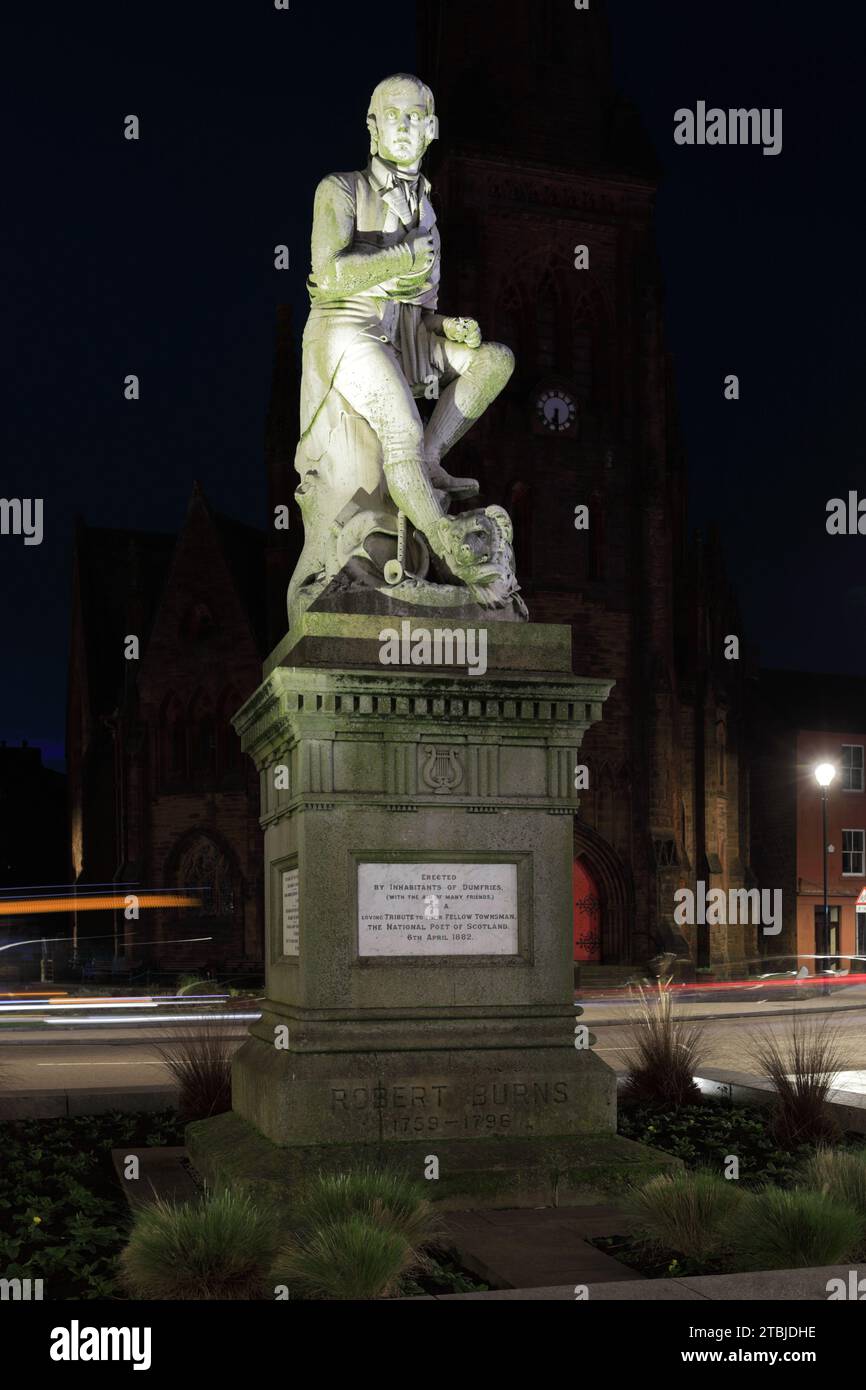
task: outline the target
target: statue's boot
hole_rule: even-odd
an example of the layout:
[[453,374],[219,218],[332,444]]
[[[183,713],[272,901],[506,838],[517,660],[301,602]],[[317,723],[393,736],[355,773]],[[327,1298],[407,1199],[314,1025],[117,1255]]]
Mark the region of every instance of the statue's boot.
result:
[[514,360],[509,350],[498,344],[488,343],[476,350],[470,368],[441,392],[425,431],[424,444],[425,459],[433,487],[449,494],[452,498],[461,499],[478,495],[479,484],[475,479],[451,477],[441,466],[441,460],[466,433],[504,387],[513,370]]
[[416,530],[425,537],[431,550],[446,566],[451,573],[456,575],[456,550],[461,538],[452,519],[446,516],[440,499],[444,490],[434,491],[424,465],[419,458],[385,462],[384,471],[389,493],[394,503],[407,517]]

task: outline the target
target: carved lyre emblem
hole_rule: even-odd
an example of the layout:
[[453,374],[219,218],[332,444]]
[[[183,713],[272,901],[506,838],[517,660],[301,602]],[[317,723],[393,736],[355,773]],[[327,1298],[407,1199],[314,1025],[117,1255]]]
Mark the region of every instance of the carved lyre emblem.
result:
[[426,784],[438,794],[453,792],[463,780],[463,769],[460,763],[456,749],[432,746],[427,746],[424,751],[427,759],[422,770],[422,777]]

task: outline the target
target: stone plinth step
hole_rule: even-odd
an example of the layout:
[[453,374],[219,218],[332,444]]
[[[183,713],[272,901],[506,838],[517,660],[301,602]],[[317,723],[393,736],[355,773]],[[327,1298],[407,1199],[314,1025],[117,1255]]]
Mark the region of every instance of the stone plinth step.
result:
[[234,1111],[187,1126],[187,1147],[194,1167],[211,1188],[242,1186],[289,1205],[301,1195],[306,1182],[320,1172],[347,1173],[363,1167],[386,1167],[422,1180],[429,1154],[435,1153],[439,1161],[439,1178],[428,1183],[430,1198],[445,1210],[595,1206],[658,1173],[681,1167],[679,1159],[608,1132],[565,1137],[504,1138],[496,1136],[471,1140],[386,1141],[376,1144],[334,1144],[314,1146],[277,1146]]

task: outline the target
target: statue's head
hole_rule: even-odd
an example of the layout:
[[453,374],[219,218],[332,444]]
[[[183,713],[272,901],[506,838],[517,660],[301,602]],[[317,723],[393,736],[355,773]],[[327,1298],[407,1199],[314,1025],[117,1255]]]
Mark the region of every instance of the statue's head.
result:
[[370,101],[367,123],[371,141],[371,152],[391,163],[408,170],[418,167],[427,148],[438,132],[432,91],[415,76],[400,73],[386,78],[375,88]]

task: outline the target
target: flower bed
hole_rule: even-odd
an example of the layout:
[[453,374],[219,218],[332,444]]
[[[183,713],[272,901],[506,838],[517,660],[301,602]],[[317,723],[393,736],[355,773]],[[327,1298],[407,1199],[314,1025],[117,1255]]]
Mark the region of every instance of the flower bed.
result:
[[174,1112],[134,1114],[112,1113],[63,1119],[27,1120],[0,1124],[0,1277],[43,1279],[45,1299],[101,1299],[122,1296],[116,1282],[115,1262],[126,1241],[131,1223],[129,1206],[118,1185],[111,1160],[111,1148],[182,1144],[183,1138]]
[[[819,1151],[813,1143],[782,1148],[772,1136],[766,1110],[714,1101],[678,1106],[624,1104],[620,1108],[619,1133],[678,1156],[692,1173],[714,1174],[716,1205],[724,1194],[726,1168],[732,1155],[739,1161],[736,1190],[749,1198],[749,1207],[718,1227],[725,1237],[711,1254],[685,1253],[658,1236],[658,1230],[672,1229],[658,1218],[669,1196],[672,1203],[676,1193],[659,1187],[649,1205],[655,1237],[641,1230],[639,1216],[633,1229],[593,1240],[594,1246],[649,1278],[717,1274],[728,1270],[760,1267],[750,1259],[750,1214],[772,1226],[775,1220],[788,1226],[784,1238],[791,1268],[810,1263],[806,1251],[820,1249],[821,1241],[814,1228],[837,1223],[839,1242],[851,1241],[847,1258],[862,1255],[866,1230],[864,1201],[851,1192],[829,1191],[810,1161],[818,1151],[826,1156],[825,1164],[851,1163],[856,1170],[865,1155],[863,1135],[846,1135],[844,1145],[825,1147]],[[683,1208],[696,1229],[702,1225],[697,1191]],[[845,1213],[831,1205],[841,1199],[850,1206],[852,1197],[854,1210]],[[866,1170],[861,1167],[860,1193],[866,1191]],[[861,1219],[861,1234],[856,1235],[858,1214]],[[769,1216],[761,1214],[761,1206],[769,1207]]]

